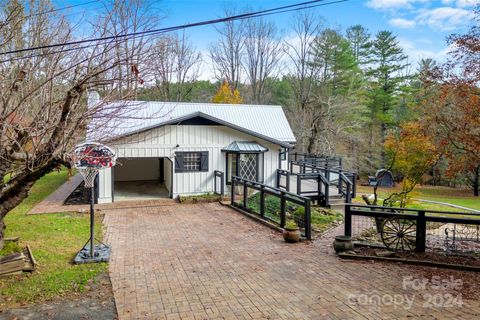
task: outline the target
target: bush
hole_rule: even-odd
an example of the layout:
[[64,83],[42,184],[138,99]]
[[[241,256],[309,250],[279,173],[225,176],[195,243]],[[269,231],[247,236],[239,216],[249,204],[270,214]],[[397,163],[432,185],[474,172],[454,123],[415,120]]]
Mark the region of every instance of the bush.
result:
[[287,222],[285,226],[286,229],[294,229],[298,228],[297,223],[296,225],[295,221],[290,220],[288,221]]
[[211,193],[207,193],[207,194],[196,195],[192,196],[183,196],[179,195],[177,200],[181,203],[188,204],[202,203],[206,203],[217,202],[222,200],[222,196],[220,195],[215,194]]

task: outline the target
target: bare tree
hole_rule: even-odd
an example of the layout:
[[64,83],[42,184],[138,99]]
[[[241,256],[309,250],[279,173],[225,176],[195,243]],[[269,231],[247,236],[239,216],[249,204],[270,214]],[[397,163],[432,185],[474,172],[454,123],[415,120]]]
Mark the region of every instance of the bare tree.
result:
[[183,101],[193,88],[194,82],[199,78],[199,67],[202,60],[201,54],[194,49],[183,34],[181,39],[176,35],[162,37],[156,44],[153,50],[152,61],[151,65],[153,80],[162,97],[166,101]]
[[[244,51],[244,26],[245,22],[242,20],[224,22],[222,26],[215,28],[219,36],[218,41],[210,46],[210,56],[213,66],[215,77],[221,82],[225,80],[228,82],[232,90],[238,90],[241,81],[242,61]],[[237,13],[236,9],[228,8],[224,10],[224,16],[231,16]]]
[[[158,22],[158,16],[153,13],[152,7],[153,3],[145,0],[132,0],[128,1],[118,0],[106,0],[111,2],[107,4],[113,9],[106,11],[103,21],[108,23],[107,35],[112,35],[138,33],[153,28]],[[143,83],[143,79],[150,75],[146,72],[140,73],[141,66],[145,66],[146,57],[144,52],[149,52],[153,45],[150,37],[142,36],[137,37],[121,38],[115,41],[116,59],[122,59],[122,57],[127,57],[126,63],[118,66],[112,72],[114,77],[120,79],[131,79],[120,86],[116,86],[120,97],[125,89],[125,91],[135,90],[135,94],[139,83]],[[149,70],[149,68],[145,68],[141,71]]]
[[276,37],[276,27],[272,22],[268,22],[261,18],[247,20],[245,24],[246,33],[245,34],[244,44],[245,48],[244,65],[250,86],[252,102],[260,103],[265,95],[265,88],[266,80],[273,75],[281,58],[283,53],[282,44]]
[[288,111],[297,137],[300,142],[300,148],[310,153],[314,152],[311,146],[309,147],[311,139],[318,136],[318,127],[315,123],[314,96],[314,89],[319,70],[317,65],[310,63],[313,59],[312,54],[312,45],[315,38],[321,30],[321,23],[313,13],[309,11],[302,11],[296,15],[293,25],[294,37],[290,39],[286,42],[286,51],[291,67],[290,76],[295,98],[295,106]]
[[[26,197],[31,187],[39,178],[62,164],[69,165],[66,156],[76,142],[85,139],[87,127],[93,117],[106,126],[112,120],[127,112],[132,112],[130,108],[117,103],[113,109],[107,101],[131,96],[132,91],[123,90],[120,97],[117,87],[130,88],[127,84],[138,81],[136,74],[130,73],[128,78],[113,71],[121,67],[126,71],[134,59],[141,59],[145,42],[137,41],[134,46],[130,42],[130,50],[119,53],[117,49],[121,41],[132,41],[121,37],[116,40],[97,41],[89,45],[64,45],[74,39],[72,26],[59,13],[37,14],[52,6],[49,0],[39,0],[19,9],[26,12],[26,18],[21,21],[21,28],[10,29],[21,33],[22,48],[44,47],[38,50],[0,55],[0,243],[2,242],[4,231],[4,217]],[[17,41],[17,35],[10,32],[4,32],[6,26],[13,22],[11,14],[2,7],[0,14],[4,22],[0,27],[0,52],[8,52],[12,47],[12,41]],[[115,21],[117,6],[93,25],[93,34],[101,37],[112,34],[111,24]],[[104,98],[103,102],[87,108],[85,96],[88,90],[100,90]],[[65,44],[58,47],[47,47],[53,44]]]

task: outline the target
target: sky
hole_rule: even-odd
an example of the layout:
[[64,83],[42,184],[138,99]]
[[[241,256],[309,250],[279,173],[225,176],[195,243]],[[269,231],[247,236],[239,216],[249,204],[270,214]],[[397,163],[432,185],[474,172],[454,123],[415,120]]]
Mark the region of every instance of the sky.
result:
[[[434,1],[420,0],[351,0],[313,9],[315,13],[324,18],[326,26],[342,30],[359,23],[367,28],[373,36],[380,30],[388,30],[397,36],[399,42],[414,64],[422,58],[433,58],[440,61],[444,60],[448,51],[446,37],[451,34],[465,32],[472,23],[472,12],[475,5],[480,0],[438,0]],[[159,9],[163,17],[160,28],[222,17],[224,8],[234,6],[239,9],[249,7],[253,10],[266,9],[301,2],[305,0],[164,0],[146,0],[154,2],[154,6]],[[208,60],[208,46],[215,42],[217,35],[213,26],[205,26],[187,30],[186,35],[197,50],[203,54],[205,60]],[[275,23],[282,38],[288,38],[293,36],[291,25],[293,13],[284,13],[267,18]],[[95,3],[87,6],[79,7],[71,10],[94,10]],[[208,73],[208,68],[204,68],[202,78],[207,79],[212,76]],[[86,0],[70,0],[69,4],[76,4],[86,2]],[[65,6],[66,2],[58,0],[58,6]]]

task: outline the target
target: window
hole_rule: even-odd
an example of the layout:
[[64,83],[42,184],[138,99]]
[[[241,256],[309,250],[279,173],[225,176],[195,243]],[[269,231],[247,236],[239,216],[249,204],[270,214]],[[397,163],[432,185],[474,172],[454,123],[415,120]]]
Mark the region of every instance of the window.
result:
[[184,170],[187,171],[200,171],[201,161],[201,155],[198,153],[188,153],[184,154]]
[[287,148],[282,147],[280,151],[280,159],[281,161],[286,160],[287,160]]
[[237,176],[237,154],[228,153],[227,156],[227,171],[226,169],[227,175],[227,183],[231,183],[231,180],[232,176]]
[[227,174],[227,184],[231,184],[232,177],[235,176],[249,180],[260,182],[264,182],[263,171],[263,153],[227,153],[227,166],[226,170]]
[[208,172],[208,152],[175,152],[175,172],[179,173],[184,172]]

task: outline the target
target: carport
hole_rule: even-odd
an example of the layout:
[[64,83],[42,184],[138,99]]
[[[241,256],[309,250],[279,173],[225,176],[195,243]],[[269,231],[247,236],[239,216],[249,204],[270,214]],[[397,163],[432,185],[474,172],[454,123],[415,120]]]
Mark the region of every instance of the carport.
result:
[[143,200],[147,200],[171,197],[172,175],[172,162],[167,158],[162,158],[146,157],[144,158],[119,158],[116,165],[113,169],[113,195],[114,201]]

